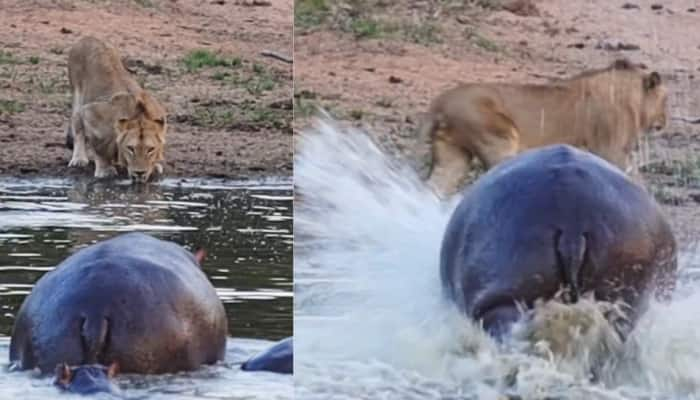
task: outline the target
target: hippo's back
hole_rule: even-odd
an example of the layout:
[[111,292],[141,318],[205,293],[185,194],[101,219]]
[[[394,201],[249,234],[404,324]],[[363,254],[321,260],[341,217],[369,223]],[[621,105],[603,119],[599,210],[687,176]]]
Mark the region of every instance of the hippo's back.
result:
[[39,366],[42,371],[51,371],[57,363],[66,362],[70,364],[98,363],[107,364],[117,360],[123,372],[156,373],[191,369],[203,363],[212,363],[222,358],[225,349],[226,321],[224,309],[213,288],[191,254],[176,244],[159,240],[147,235],[131,233],[99,243],[79,251],[41,278],[23,304],[18,314],[11,343],[10,358],[24,369]]
[[582,291],[594,290],[597,297],[608,300],[621,298],[634,306],[649,287],[663,280],[665,285],[672,284],[675,268],[675,242],[669,226],[653,198],[641,187],[635,184],[616,168],[599,157],[566,145],[555,145],[525,152],[500,164],[481,177],[466,193],[452,216],[443,239],[441,254],[441,280],[446,291],[469,316],[479,316],[479,310],[501,302],[523,301],[530,304],[536,297],[552,297],[566,280],[561,265],[560,242],[582,243],[582,267],[574,279],[580,280]]

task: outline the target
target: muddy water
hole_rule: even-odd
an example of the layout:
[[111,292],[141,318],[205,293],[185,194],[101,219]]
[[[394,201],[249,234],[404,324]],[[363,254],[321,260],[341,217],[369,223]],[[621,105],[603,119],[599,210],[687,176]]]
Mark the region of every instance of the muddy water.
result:
[[[229,321],[229,339],[226,363],[193,373],[150,379],[125,376],[120,382],[128,398],[156,398],[167,393],[167,398],[286,398],[291,395],[291,378],[264,373],[240,374],[238,366],[246,357],[270,345],[273,341],[292,334],[292,196],[290,180],[275,180],[255,183],[199,180],[166,180],[159,184],[137,189],[125,182],[109,184],[46,179],[16,180],[0,178],[0,363],[7,363],[8,340],[16,312],[35,282],[64,258],[78,249],[126,231],[139,231],[176,242],[190,249],[203,248],[208,252],[202,267],[224,303]],[[22,398],[46,398],[56,394],[47,379],[34,379],[31,373],[7,374],[0,371],[0,399],[14,393],[22,393]]]

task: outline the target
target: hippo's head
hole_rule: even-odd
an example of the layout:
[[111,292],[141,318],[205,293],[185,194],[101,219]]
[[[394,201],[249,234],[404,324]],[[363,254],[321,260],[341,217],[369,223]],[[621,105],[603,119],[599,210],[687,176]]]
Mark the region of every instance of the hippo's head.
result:
[[118,372],[118,364],[115,362],[108,367],[98,364],[83,365],[71,367],[66,364],[60,364],[56,367],[54,384],[63,390],[80,394],[91,394],[101,392],[116,393],[118,388],[110,381]]

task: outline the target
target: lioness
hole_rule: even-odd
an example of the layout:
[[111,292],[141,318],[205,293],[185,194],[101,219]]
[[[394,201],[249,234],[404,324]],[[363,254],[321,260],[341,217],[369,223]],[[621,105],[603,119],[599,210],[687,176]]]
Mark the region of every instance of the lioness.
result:
[[95,177],[100,178],[116,175],[115,165],[126,167],[129,175],[135,182],[146,182],[154,171],[161,175],[166,129],[166,110],[149,93],[141,88],[124,67],[117,50],[93,37],[87,37],[80,40],[70,51],[68,59],[69,80],[73,91],[72,117],[67,135],[67,145],[74,150],[68,167],[79,167],[87,165],[90,157],[95,160]]
[[568,144],[586,149],[625,170],[629,167],[628,159],[640,133],[663,129],[666,123],[667,92],[658,72],[645,73],[627,60],[621,59],[603,69],[588,71],[571,78],[541,85],[492,83],[476,84],[463,84],[439,95],[432,103],[418,134],[430,142],[432,157],[429,184],[443,194],[450,194],[457,190],[465,179],[470,155],[477,157],[487,169],[523,150],[553,144]]

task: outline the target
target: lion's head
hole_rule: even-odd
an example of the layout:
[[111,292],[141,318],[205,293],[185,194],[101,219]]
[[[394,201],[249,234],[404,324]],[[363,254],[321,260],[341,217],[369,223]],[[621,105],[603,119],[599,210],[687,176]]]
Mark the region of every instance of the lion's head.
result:
[[117,104],[124,111],[115,122],[115,127],[117,142],[118,163],[127,169],[130,177],[137,183],[144,183],[151,177],[154,171],[162,174],[162,167],[160,163],[163,159],[166,129],[166,112],[147,92],[142,92],[135,96],[127,93],[118,94],[113,97],[112,103]]
[[655,131],[660,131],[666,126],[667,120],[667,104],[668,94],[665,85],[662,83],[660,74],[657,72],[653,72],[644,75],[642,80],[643,90],[642,107],[641,114],[642,128],[648,132]]

